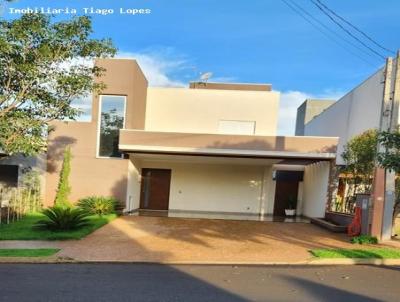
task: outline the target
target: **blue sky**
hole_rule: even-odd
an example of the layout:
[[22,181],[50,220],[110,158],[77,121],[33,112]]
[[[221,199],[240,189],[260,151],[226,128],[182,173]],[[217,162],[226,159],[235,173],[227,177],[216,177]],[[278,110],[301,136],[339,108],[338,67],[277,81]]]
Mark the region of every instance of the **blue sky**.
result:
[[[93,15],[94,37],[111,37],[123,57],[137,57],[151,83],[156,86],[181,86],[192,80],[196,80],[201,72],[213,71],[215,81],[258,82],[272,83],[274,89],[282,92],[279,132],[283,134],[292,134],[296,108],[305,97],[319,97],[338,98],[362,81],[384,64],[384,60],[374,55],[370,56],[349,45],[346,47],[370,62],[368,63],[351,54],[326,37],[289,8],[280,0],[217,0],[148,0],[136,1],[112,0],[79,0],[36,1],[20,0],[8,5],[3,12],[3,16],[8,18],[17,16],[9,14],[8,7],[23,8],[27,7],[76,8],[81,12],[82,7],[107,8],[115,9],[115,13],[105,16]],[[396,50],[400,47],[400,1],[396,0],[377,1],[373,0],[321,0],[328,6],[360,28],[388,48]],[[297,4],[342,36],[350,39],[342,32],[308,0],[296,0]],[[150,8],[152,13],[145,15],[119,15],[119,8]],[[66,18],[64,14],[58,18]]]

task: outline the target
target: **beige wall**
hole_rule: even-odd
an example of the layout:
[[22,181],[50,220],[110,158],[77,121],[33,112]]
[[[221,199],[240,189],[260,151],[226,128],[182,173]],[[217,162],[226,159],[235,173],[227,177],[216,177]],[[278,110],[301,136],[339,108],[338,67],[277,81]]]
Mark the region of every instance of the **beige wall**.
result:
[[319,163],[312,164],[305,167],[304,175],[304,179],[302,188],[303,192],[302,201],[302,214],[308,217],[324,217],[325,213],[325,208],[328,196],[328,185],[330,162],[317,162]]
[[263,183],[262,201],[260,209],[260,213],[263,214],[271,214],[273,213],[275,197],[275,193],[276,181],[274,181],[272,176],[273,172],[273,168],[272,166],[268,166],[264,168]]
[[46,190],[45,206],[49,206],[53,205],[59,179],[59,174],[61,169],[64,151],[67,145],[71,146],[72,159],[71,162],[71,173],[69,179],[72,190],[70,196],[70,200],[74,202],[83,197],[94,195],[114,196],[125,204],[127,178],[128,160],[118,159],[102,159],[96,158],[96,142],[97,138],[96,127],[96,123],[66,122],[54,122],[55,131],[50,133],[47,157]]
[[171,88],[149,88],[147,95],[146,125],[145,129],[149,131],[185,132],[194,133],[218,133],[218,124],[220,120],[256,121],[255,135],[275,135],[277,127],[277,120],[279,101],[279,93],[277,92],[226,90]]
[[130,151],[165,151],[187,152],[210,153],[217,152],[236,155],[247,152],[248,155],[265,155],[283,157],[288,156],[321,157],[326,158],[335,157],[337,138],[310,137],[294,136],[290,137],[278,136],[231,135],[192,133],[155,132],[135,130],[124,130],[120,130],[120,137],[119,146],[121,150]]
[[[90,122],[65,122],[57,121],[53,122],[54,131],[50,133],[47,157],[46,190],[45,199],[45,205],[52,206],[56,192],[65,148],[70,144],[72,153],[70,181],[72,191],[69,199],[74,202],[83,197],[94,195],[115,196],[125,205],[127,194],[128,166],[129,160],[118,158],[97,158],[97,152],[99,96],[93,94],[92,118]],[[146,101],[147,82],[135,60],[113,60],[97,60],[96,64],[106,69],[105,75],[99,79],[108,86],[103,90],[101,94],[120,95],[126,96],[126,126],[135,129],[144,129]]]
[[[119,95],[123,95],[127,96],[126,111],[126,116],[125,127],[129,129],[144,129],[145,120],[147,89],[148,83],[136,61],[132,60],[116,59],[100,59],[96,61],[97,65],[106,69],[107,70],[104,75],[99,80],[106,84],[106,87],[101,94]],[[94,95],[93,101],[92,118],[92,122],[98,122],[98,105],[99,97]]]
[[141,176],[141,161],[131,158],[128,164],[127,190],[127,196],[126,211],[131,211],[140,208]]
[[[134,201],[128,209],[133,210],[139,208],[140,192],[140,174],[141,168],[150,168],[171,169],[171,183],[169,201],[169,209],[176,210],[196,211],[229,212],[272,215],[274,209],[276,181],[274,181],[272,175],[275,168],[273,165],[241,164],[227,164],[199,162],[181,162],[162,160],[140,160],[134,159],[131,164],[135,166],[132,179],[128,184],[128,191]],[[312,217],[324,217],[325,205],[327,195],[327,186],[329,170],[329,162],[320,162],[304,167],[304,181],[299,183],[298,202],[297,214]]]
[[172,170],[170,193],[169,208],[177,210],[202,211],[225,212],[252,213],[259,213],[261,196],[261,184],[263,175],[264,167],[256,166],[233,165],[176,163],[170,162],[144,161],[141,164],[142,168],[163,168]]
[[352,137],[369,129],[378,128],[380,122],[382,95],[383,97],[383,70],[380,70],[373,75],[357,87],[344,96],[339,100],[309,122],[305,126],[304,135],[323,136],[330,136],[339,137],[337,164],[344,164],[343,160],[340,155],[343,151],[344,146]]

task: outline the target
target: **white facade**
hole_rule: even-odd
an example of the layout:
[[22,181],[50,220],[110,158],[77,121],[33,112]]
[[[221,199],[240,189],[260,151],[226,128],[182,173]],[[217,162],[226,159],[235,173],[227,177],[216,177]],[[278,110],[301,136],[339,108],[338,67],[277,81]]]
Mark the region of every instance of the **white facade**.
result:
[[305,130],[304,134],[307,136],[330,136],[339,137],[339,141],[337,153],[337,164],[340,165],[344,163],[340,155],[343,151],[344,145],[353,137],[367,130],[379,127],[381,112],[381,108],[383,92],[383,69],[381,69],[340,99],[326,110],[312,119],[310,122],[305,125]]
[[276,182],[273,178],[274,170],[305,170],[304,181],[299,183],[297,214],[312,217],[323,217],[325,212],[325,204],[327,197],[329,166],[328,162],[314,164],[304,167],[295,167],[276,165],[279,160],[267,159],[244,159],[210,158],[200,157],[188,158],[184,156],[163,156],[139,155],[131,161],[130,176],[128,180],[129,191],[127,200],[132,200],[127,206],[128,211],[137,210],[140,205],[140,177],[138,172],[142,168],[171,169],[171,177],[169,201],[169,210],[197,212],[234,213],[260,215],[272,215],[274,211]]
[[241,126],[236,123],[237,133],[232,134],[243,134],[244,127],[248,134],[249,125],[254,124],[254,135],[276,135],[277,127],[277,120],[279,104],[279,93],[271,91],[252,91],[230,90],[204,89],[170,88],[153,88],[149,87],[147,93],[147,102],[145,131],[152,131],[178,132],[195,133],[226,133],[227,129],[221,126],[221,122],[226,121],[231,121],[231,131],[234,125],[233,121],[242,122]]
[[312,164],[305,167],[304,175],[303,188],[302,196],[303,196],[302,210],[302,214],[308,217],[323,217],[325,212],[325,208],[328,197],[327,194],[328,190],[329,176],[329,162],[320,162],[318,163]]

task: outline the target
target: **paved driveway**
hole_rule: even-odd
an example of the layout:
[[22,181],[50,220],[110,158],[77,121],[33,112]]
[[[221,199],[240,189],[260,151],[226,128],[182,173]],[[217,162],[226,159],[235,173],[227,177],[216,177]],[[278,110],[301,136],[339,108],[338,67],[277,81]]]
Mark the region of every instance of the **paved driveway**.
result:
[[79,260],[85,260],[104,261],[109,260],[155,262],[268,262],[290,262],[304,261],[310,258],[309,249],[320,248],[351,247],[346,236],[342,234],[334,234],[318,227],[307,223],[288,223],[195,219],[125,216],[117,219],[83,239],[78,241],[70,241],[54,243],[62,248],[60,256],[69,257]]

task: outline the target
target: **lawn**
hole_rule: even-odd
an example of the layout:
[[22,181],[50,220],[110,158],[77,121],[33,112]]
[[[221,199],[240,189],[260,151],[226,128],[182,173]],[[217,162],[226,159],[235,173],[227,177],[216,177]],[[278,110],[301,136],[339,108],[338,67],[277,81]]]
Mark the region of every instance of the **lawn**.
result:
[[80,229],[67,231],[55,231],[34,229],[33,226],[37,221],[42,219],[45,217],[40,213],[33,213],[27,215],[19,221],[10,223],[9,225],[4,224],[0,225],[0,240],[57,240],[78,239],[82,238],[116,218],[116,214],[112,214],[100,216],[95,215],[89,217],[90,224],[87,226]]
[[400,249],[384,248],[376,248],[374,249],[367,249],[363,250],[359,249],[317,249],[309,251],[316,257],[321,258],[361,258],[365,259],[368,258],[391,259],[400,259]]
[[59,249],[47,248],[44,248],[40,249],[0,249],[0,257],[44,257],[53,255],[59,251]]

